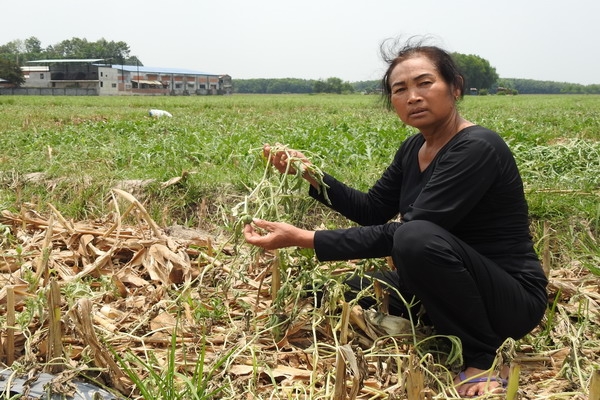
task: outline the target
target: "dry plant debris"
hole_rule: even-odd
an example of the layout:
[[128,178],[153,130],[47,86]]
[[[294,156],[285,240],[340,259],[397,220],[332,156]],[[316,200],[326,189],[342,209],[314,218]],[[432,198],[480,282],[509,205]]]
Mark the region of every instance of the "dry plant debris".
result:
[[[4,230],[3,255],[0,261],[0,312],[2,316],[0,358],[6,367],[23,374],[50,372],[63,377],[86,377],[129,398],[143,398],[129,372],[145,379],[161,372],[171,367],[179,374],[168,384],[179,385],[201,359],[208,373],[207,392],[225,387],[216,398],[276,398],[423,399],[456,398],[451,385],[453,373],[430,354],[422,355],[415,346],[423,337],[407,321],[338,301],[316,307],[311,297],[281,304],[271,288],[280,286],[273,273],[281,255],[255,252],[229,242],[219,243],[204,232],[181,227],[160,228],[131,194],[117,188],[112,194],[115,211],[102,220],[79,222],[67,221],[57,209],[45,217],[28,208],[17,214],[5,211],[0,218]],[[554,321],[545,320],[508,360],[520,368],[519,399],[584,398],[598,348],[600,292],[597,278],[584,269],[570,268],[551,271],[550,296],[556,296]],[[536,337],[550,342],[556,350],[540,353],[533,350]],[[588,322],[576,328],[568,321],[585,318]],[[124,202],[127,211],[118,211]]]

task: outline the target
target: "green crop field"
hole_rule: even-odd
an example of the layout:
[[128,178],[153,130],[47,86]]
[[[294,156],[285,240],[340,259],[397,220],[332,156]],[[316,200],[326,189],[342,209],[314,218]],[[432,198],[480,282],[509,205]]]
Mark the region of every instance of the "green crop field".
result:
[[[406,126],[373,95],[236,95],[230,96],[148,97],[70,97],[0,96],[0,244],[0,361],[17,374],[36,368],[95,381],[128,398],[184,399],[225,398],[334,398],[347,390],[348,398],[382,399],[453,398],[452,377],[460,358],[460,346],[451,338],[423,337],[415,321],[409,334],[368,336],[350,310],[350,322],[340,316],[349,305],[341,303],[340,270],[386,268],[386,260],[320,264],[309,250],[290,249],[266,254],[242,242],[238,217],[242,210],[258,217],[282,219],[312,229],[346,227],[349,223],[307,198],[307,185],[292,176],[282,177],[268,169],[260,153],[263,143],[281,143],[304,151],[317,167],[358,188],[367,190],[387,166],[401,142],[416,131]],[[496,131],[509,143],[522,172],[530,207],[532,233],[550,279],[548,312],[538,329],[512,345],[512,365],[521,368],[519,385],[508,387],[525,399],[584,399],[600,382],[597,355],[600,351],[600,95],[534,96],[466,96],[459,107],[466,118]],[[316,309],[308,284],[329,290],[330,303]],[[149,109],[167,110],[173,118],[150,118]]]

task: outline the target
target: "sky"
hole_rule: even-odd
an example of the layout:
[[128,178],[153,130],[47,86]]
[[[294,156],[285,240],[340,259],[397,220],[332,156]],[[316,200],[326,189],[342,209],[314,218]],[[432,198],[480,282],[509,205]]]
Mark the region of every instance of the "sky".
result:
[[386,39],[430,35],[431,42],[453,52],[476,55],[487,60],[501,77],[600,85],[600,2],[596,0],[507,0],[499,1],[477,0],[306,0],[293,2],[282,0],[107,0],[88,2],[77,0],[29,0],[25,3],[14,1],[3,4],[0,22],[0,44],[35,37],[41,41],[43,48],[75,37],[93,42],[103,38],[109,41],[123,41],[129,45],[131,56],[135,55],[147,67],[182,68],[213,74],[229,74],[234,79],[271,78],[325,79],[335,77],[351,82],[380,79],[385,69],[380,53],[380,46]]

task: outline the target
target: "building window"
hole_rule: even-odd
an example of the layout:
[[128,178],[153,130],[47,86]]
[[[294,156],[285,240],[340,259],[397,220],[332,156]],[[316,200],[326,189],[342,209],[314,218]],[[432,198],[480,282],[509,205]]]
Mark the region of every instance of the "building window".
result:
[[44,73],[40,73],[40,79],[44,79]]
[[102,89],[103,85],[103,81],[100,81],[100,86]]
[[112,83],[111,87],[114,88],[118,87],[117,86],[117,84],[116,83]]

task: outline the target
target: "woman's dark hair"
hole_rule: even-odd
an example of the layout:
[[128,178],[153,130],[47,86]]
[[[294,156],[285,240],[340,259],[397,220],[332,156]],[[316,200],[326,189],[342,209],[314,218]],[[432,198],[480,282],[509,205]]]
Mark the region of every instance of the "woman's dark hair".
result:
[[403,44],[399,44],[398,40],[394,40],[391,46],[388,46],[389,40],[383,42],[381,46],[381,52],[383,60],[389,65],[383,77],[381,82],[383,101],[388,109],[392,109],[391,98],[391,88],[389,80],[392,71],[398,64],[406,60],[419,55],[425,56],[432,62],[443,79],[447,84],[454,88],[458,88],[460,92],[459,98],[464,97],[464,77],[458,68],[453,58],[448,52],[437,46],[424,44],[426,39],[421,39],[415,42],[415,38],[411,38]]

